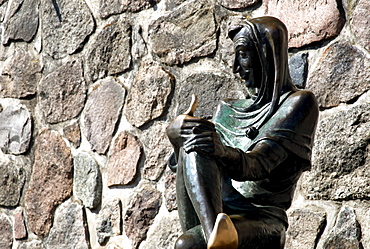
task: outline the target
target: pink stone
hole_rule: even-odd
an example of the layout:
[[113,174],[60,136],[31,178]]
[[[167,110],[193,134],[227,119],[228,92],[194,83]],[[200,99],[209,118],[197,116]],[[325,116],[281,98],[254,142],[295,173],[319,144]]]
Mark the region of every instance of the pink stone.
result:
[[14,215],[14,235],[15,239],[23,239],[27,237],[27,232],[24,221],[23,212],[21,211],[16,211]]
[[370,28],[369,30],[370,16],[369,14],[370,10],[370,2],[367,0],[360,0],[353,11],[352,18],[350,21],[350,26],[351,28],[353,33],[359,41],[361,45],[362,45],[368,50],[370,50]]

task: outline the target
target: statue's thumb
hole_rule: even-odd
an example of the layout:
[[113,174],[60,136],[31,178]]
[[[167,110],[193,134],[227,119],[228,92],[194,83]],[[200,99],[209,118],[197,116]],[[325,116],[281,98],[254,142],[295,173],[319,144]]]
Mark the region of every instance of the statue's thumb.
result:
[[194,94],[193,93],[191,103],[189,107],[183,114],[186,115],[193,116],[193,115],[198,104],[198,99],[196,95]]

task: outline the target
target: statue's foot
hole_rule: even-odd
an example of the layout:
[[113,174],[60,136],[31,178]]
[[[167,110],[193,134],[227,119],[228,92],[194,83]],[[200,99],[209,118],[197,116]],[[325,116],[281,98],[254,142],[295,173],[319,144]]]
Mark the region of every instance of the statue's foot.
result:
[[207,244],[207,249],[237,249],[238,245],[238,236],[237,231],[233,223],[227,214],[223,213],[219,213],[216,220],[214,227]]

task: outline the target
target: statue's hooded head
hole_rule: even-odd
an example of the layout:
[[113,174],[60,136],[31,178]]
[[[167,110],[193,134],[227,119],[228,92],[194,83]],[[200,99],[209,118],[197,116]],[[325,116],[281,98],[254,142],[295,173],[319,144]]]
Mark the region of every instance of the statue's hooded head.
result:
[[268,120],[277,110],[280,98],[283,93],[290,91],[296,91],[295,87],[292,83],[288,66],[288,53],[287,48],[288,34],[285,25],[279,20],[273,17],[261,17],[248,20],[244,20],[237,25],[231,26],[229,30],[229,37],[234,41],[235,55],[235,59],[233,67],[234,73],[239,73],[242,78],[246,81],[247,87],[252,88],[257,88],[257,92],[252,105],[239,111],[252,111],[257,110],[266,104],[271,103],[269,110],[264,122],[262,122],[260,126]]

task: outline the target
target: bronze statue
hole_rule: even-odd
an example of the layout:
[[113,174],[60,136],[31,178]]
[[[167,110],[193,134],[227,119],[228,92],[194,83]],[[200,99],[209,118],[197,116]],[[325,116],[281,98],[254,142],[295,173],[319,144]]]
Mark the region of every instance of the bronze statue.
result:
[[186,113],[177,117],[168,127],[167,134],[174,148],[174,152],[169,159],[168,165],[177,171],[176,187],[178,206],[181,225],[184,233],[176,242],[175,248],[225,248],[229,249],[238,248],[269,249],[284,248],[286,229],[288,225],[286,210],[290,207],[297,182],[302,172],[311,169],[311,151],[319,112],[317,102],[313,94],[305,90],[299,91],[293,84],[289,75],[287,45],[287,29],[281,21],[272,17],[262,17],[244,21],[229,29],[229,37],[233,40],[235,47],[234,73],[238,73],[245,82],[251,96],[251,99],[229,100],[221,101],[211,122],[193,115],[195,102]]

